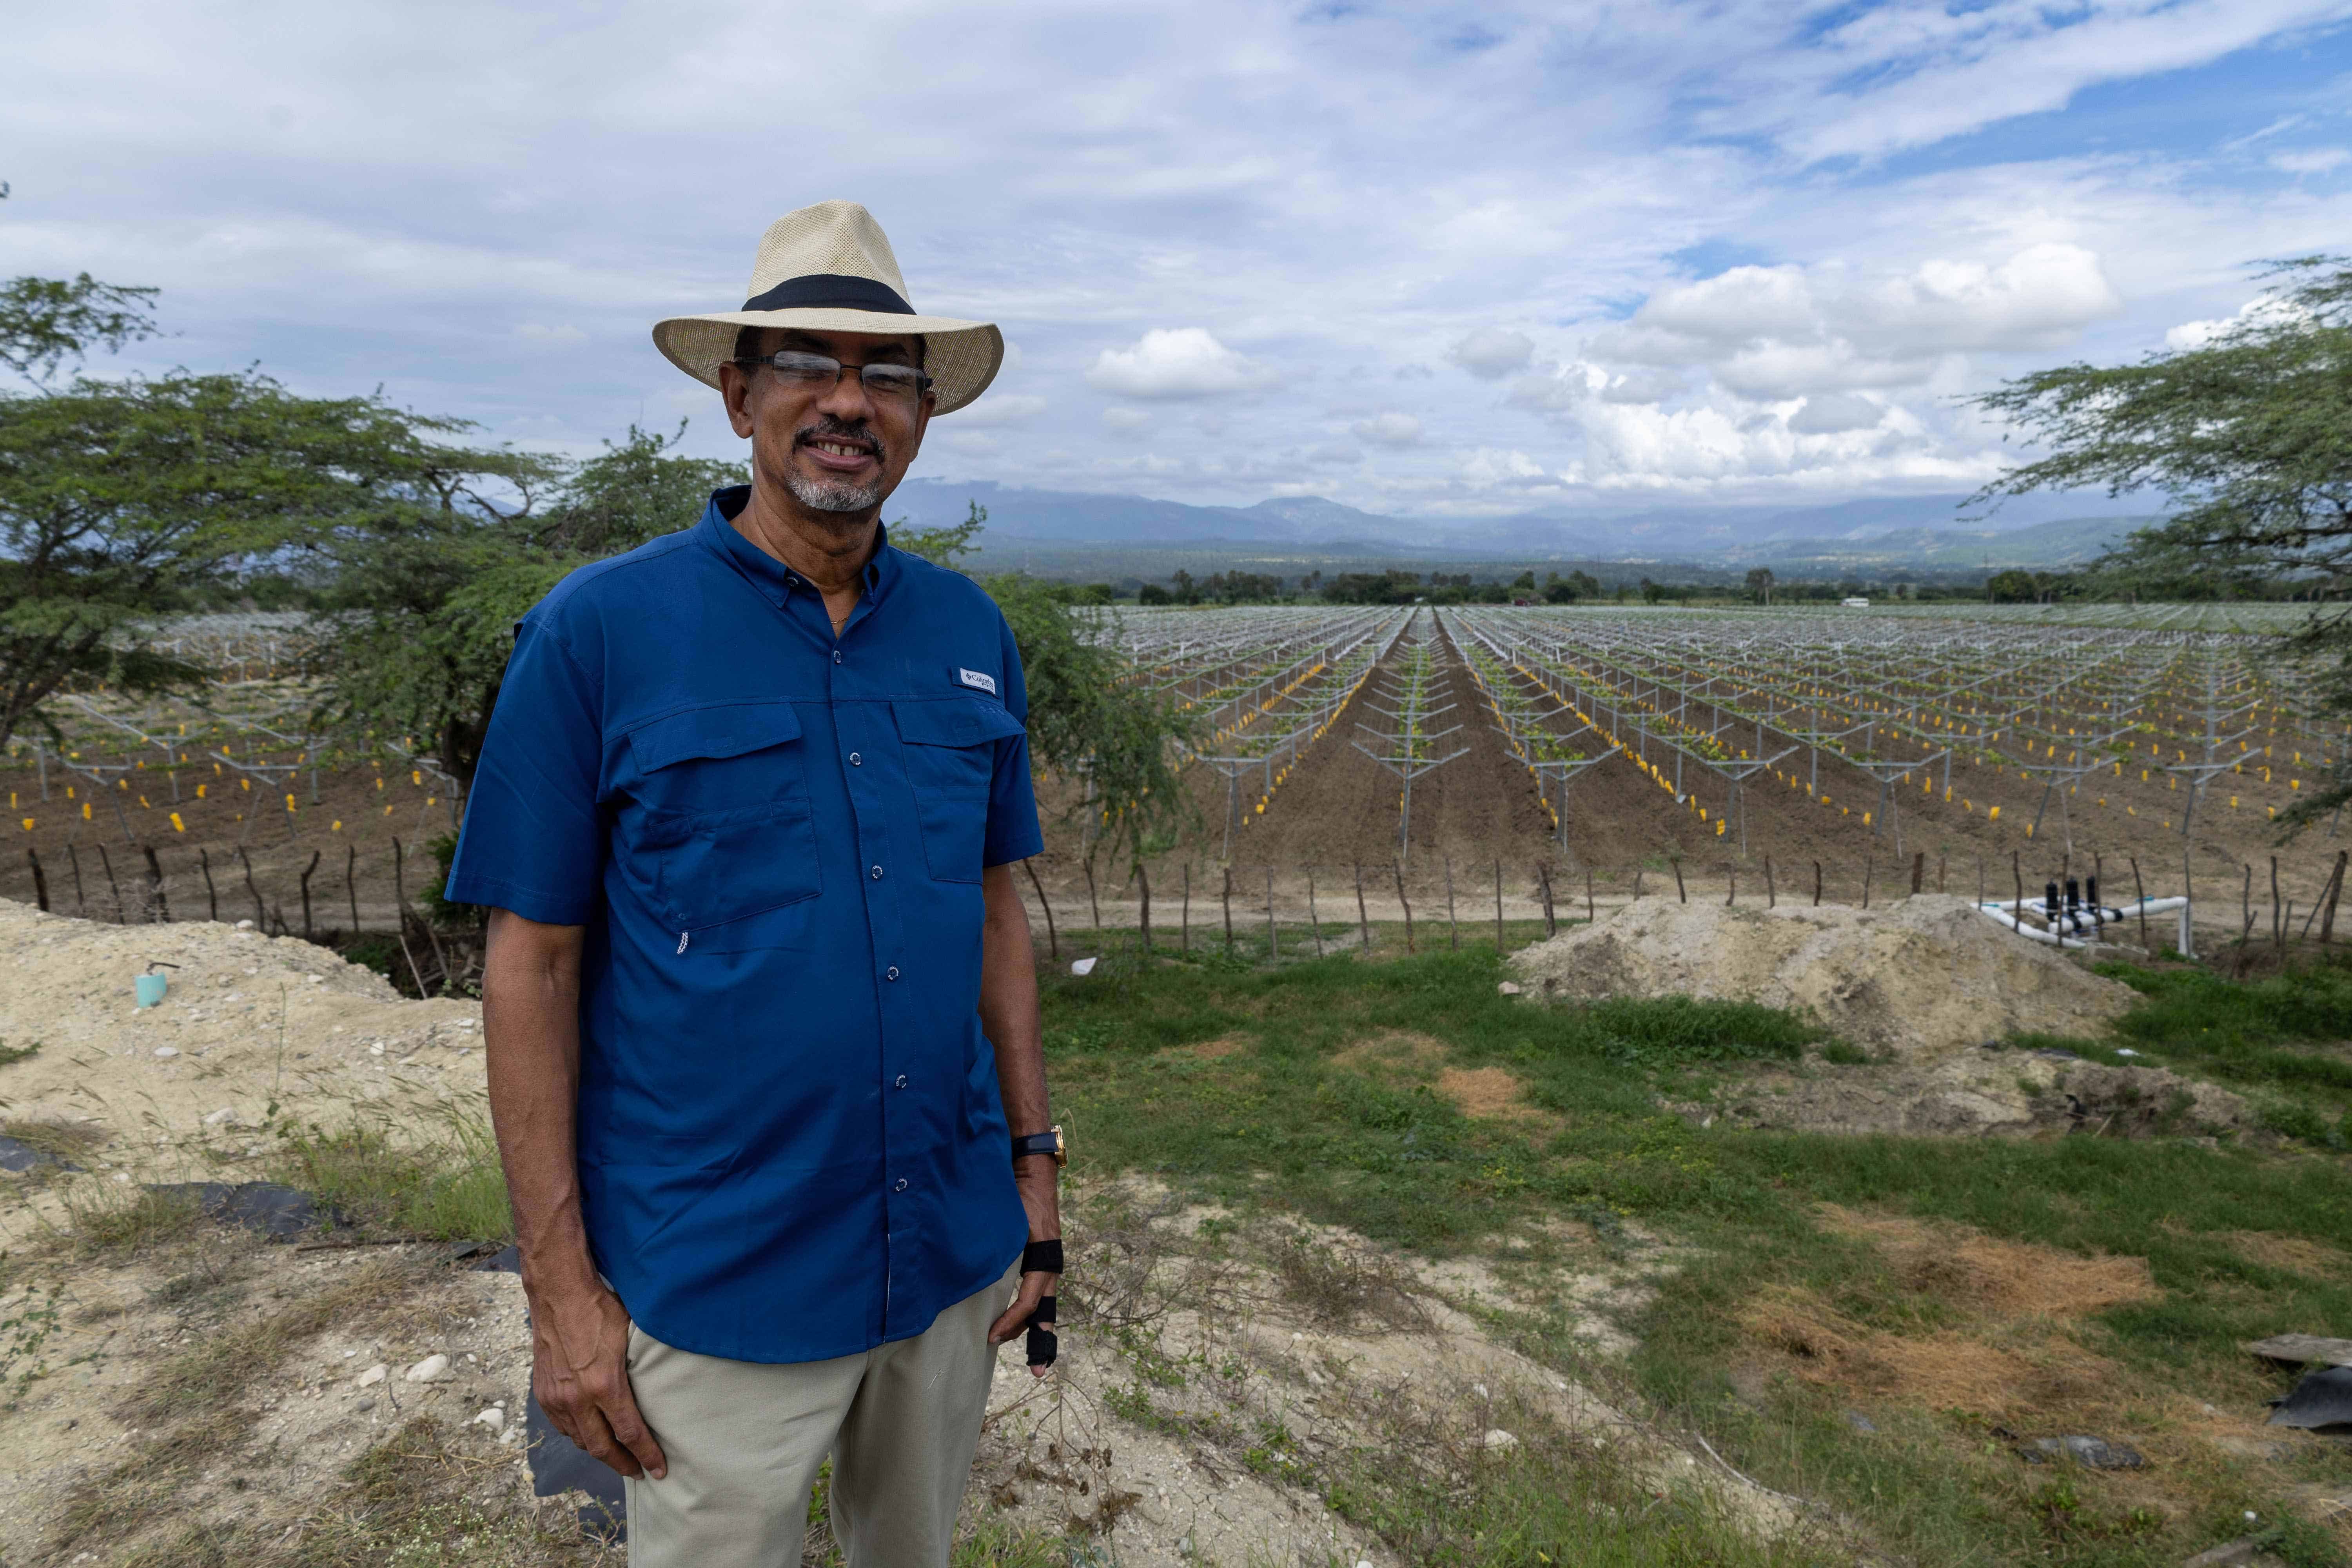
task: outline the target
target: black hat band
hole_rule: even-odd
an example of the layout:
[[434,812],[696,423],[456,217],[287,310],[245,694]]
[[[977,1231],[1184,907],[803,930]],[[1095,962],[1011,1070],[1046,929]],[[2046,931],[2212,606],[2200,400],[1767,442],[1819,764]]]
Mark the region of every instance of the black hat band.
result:
[[789,309],[839,309],[911,316],[917,313],[900,295],[878,280],[851,275],[816,274],[787,279],[743,302],[743,311],[761,311]]

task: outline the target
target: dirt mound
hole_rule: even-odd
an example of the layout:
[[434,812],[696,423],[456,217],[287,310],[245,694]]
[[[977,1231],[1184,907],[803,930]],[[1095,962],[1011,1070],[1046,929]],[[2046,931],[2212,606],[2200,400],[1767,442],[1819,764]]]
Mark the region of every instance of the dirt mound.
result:
[[1589,927],[1569,931],[1520,953],[1513,963],[1549,995],[1584,998],[1675,995],[1752,1002],[1809,1014],[1845,1040],[1911,1061],[1930,1061],[2011,1032],[2097,1036],[2135,1000],[2129,987],[2089,974],[2051,950],[2002,931],[1955,896],[1921,895],[1878,909],[1785,907],[1770,910],[1642,899]]
[[2253,1121],[2243,1100],[2226,1090],[2155,1068],[2108,1066],[2083,1060],[2055,1061],[2040,1054],[1974,1050],[1937,1060],[1844,1067],[1811,1063],[1800,1072],[1771,1068],[1750,1075],[1717,1102],[1675,1105],[1674,1110],[1694,1121],[1722,1114],[1739,1124],[1774,1130],[1864,1135],[1973,1136],[2082,1132],[2104,1137],[2227,1136],[2242,1133]]
[[[484,1085],[478,1003],[464,999],[404,1000],[379,974],[308,942],[206,922],[121,926],[42,914],[26,905],[0,900],[0,1047],[33,1053],[0,1064],[0,1121],[95,1128],[106,1146],[94,1151],[100,1168],[137,1163],[141,1180],[209,1178],[216,1165],[259,1153],[255,1132],[274,1102],[282,1119],[340,1124],[366,1106],[392,1129],[424,1123],[431,1109],[479,1096]],[[156,1007],[135,1006],[132,978],[155,961],[171,964],[167,998]]]

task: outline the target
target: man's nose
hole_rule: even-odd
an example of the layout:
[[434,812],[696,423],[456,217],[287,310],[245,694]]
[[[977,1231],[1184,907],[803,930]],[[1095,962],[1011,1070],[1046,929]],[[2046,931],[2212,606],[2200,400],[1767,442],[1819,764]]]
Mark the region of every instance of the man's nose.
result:
[[844,367],[834,385],[816,404],[818,410],[845,423],[854,423],[868,419],[874,412],[874,404],[862,381],[862,371],[856,367]]

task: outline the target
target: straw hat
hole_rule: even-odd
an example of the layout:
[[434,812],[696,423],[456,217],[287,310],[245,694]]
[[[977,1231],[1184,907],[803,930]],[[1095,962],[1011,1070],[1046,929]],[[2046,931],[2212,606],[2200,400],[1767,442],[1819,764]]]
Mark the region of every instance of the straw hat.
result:
[[925,336],[925,366],[938,397],[934,414],[944,415],[972,402],[991,383],[1003,361],[1003,336],[993,324],[916,314],[888,240],[866,209],[856,203],[833,199],[790,213],[772,223],[760,240],[745,302],[740,310],[668,318],[653,327],[654,344],[675,365],[711,387],[719,387],[719,366],[731,359],[741,327],[795,328],[818,331]]

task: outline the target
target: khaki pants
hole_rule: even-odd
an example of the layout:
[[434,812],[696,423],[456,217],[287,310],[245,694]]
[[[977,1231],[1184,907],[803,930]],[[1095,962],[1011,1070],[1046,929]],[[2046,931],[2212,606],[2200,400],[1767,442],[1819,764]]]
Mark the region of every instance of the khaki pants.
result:
[[958,1510],[973,1461],[995,1364],[986,1329],[1018,1292],[1018,1265],[1003,1280],[943,1310],[923,1334],[855,1355],[811,1363],[767,1365],[705,1356],[667,1346],[633,1326],[626,1360],[636,1402],[668,1460],[667,1476],[625,1482],[630,1568],[799,1568],[811,1490],[824,1458],[833,1454],[829,1517],[852,1568],[947,1568]]

